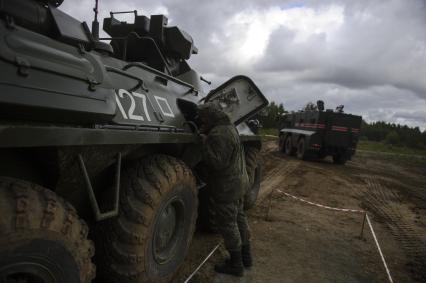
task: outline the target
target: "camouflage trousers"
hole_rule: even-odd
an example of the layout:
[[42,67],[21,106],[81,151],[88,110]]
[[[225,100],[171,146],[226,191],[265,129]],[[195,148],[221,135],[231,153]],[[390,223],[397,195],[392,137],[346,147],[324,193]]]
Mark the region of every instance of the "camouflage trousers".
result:
[[244,212],[243,205],[243,200],[240,200],[228,203],[216,202],[212,200],[213,219],[215,223],[216,228],[223,238],[226,249],[231,252],[241,250],[241,245],[248,245],[250,238],[250,232],[246,216]]

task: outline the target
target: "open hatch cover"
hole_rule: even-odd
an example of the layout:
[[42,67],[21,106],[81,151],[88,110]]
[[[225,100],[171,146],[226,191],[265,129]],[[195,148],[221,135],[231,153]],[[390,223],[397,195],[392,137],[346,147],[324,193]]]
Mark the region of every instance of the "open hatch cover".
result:
[[245,76],[235,76],[215,89],[209,92],[205,100],[207,102],[218,101],[225,112],[231,117],[231,121],[236,125],[237,125],[251,117],[261,110],[263,108],[268,105],[268,101],[251,79]]

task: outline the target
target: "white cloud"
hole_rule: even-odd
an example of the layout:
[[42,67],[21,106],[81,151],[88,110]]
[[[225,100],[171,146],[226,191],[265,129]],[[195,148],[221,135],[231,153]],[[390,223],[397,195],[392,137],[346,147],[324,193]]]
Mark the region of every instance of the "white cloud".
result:
[[333,6],[318,10],[306,7],[296,7],[288,9],[283,9],[276,6],[265,9],[249,9],[243,10],[236,14],[229,20],[224,23],[222,30],[222,37],[216,33],[212,37],[212,43],[228,42],[228,51],[225,57],[226,60],[245,66],[252,64],[263,57],[269,43],[271,34],[278,29],[283,27],[294,34],[294,42],[299,43],[306,43],[311,36],[321,34],[328,38],[343,24],[343,9],[341,6],[331,5]]
[[[288,110],[298,109],[307,102],[323,98],[327,105],[345,104],[347,111],[360,114],[370,120],[385,120],[389,122],[402,122],[426,128],[425,114],[426,104],[426,1],[422,0],[359,0],[355,1],[339,0],[312,0],[308,1],[294,0],[223,0],[207,1],[185,0],[163,0],[155,2],[146,0],[100,0],[101,17],[107,16],[110,10],[137,10],[146,15],[162,12],[168,14],[170,25],[177,25],[192,35],[200,53],[189,60],[190,65],[200,72],[216,86],[233,75],[242,74],[250,76],[268,97],[284,104]],[[68,0],[61,7],[81,20],[92,21],[93,0]]]
[[169,16],[169,11],[167,7],[165,6],[161,5],[156,7],[155,7],[152,14],[161,14],[167,16]]

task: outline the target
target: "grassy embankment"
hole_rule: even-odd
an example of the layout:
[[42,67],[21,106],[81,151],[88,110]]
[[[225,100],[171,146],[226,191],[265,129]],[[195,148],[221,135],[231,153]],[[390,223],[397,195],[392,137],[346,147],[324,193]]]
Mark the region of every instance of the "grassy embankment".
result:
[[359,150],[371,151],[389,153],[404,155],[417,155],[426,157],[426,150],[424,149],[420,149],[405,147],[391,145],[380,142],[368,141],[359,141],[357,148]]

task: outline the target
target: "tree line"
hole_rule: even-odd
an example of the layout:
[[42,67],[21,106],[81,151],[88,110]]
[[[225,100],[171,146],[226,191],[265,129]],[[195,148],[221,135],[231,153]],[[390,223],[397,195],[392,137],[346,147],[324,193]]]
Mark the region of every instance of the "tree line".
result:
[[[360,135],[362,139],[372,141],[381,142],[397,146],[405,146],[407,147],[425,149],[426,147],[426,130],[422,132],[419,127],[410,127],[406,125],[402,125],[393,123],[389,123],[381,121],[368,123],[366,121],[362,121],[361,131]],[[257,117],[257,118],[264,129],[280,129],[280,117],[286,112],[282,103],[276,103],[272,101]]]
[[392,145],[401,146],[405,146],[415,148],[426,148],[426,131],[421,131],[419,127],[410,127],[406,125],[402,125],[393,123],[389,123],[381,121],[368,123],[363,120],[361,130],[361,138],[366,139],[371,141],[375,141],[387,143]]
[[273,101],[272,100],[267,107],[265,107],[257,117],[262,127],[266,129],[278,129],[280,126],[280,119],[279,119],[285,112],[284,107],[282,103],[278,104]]

